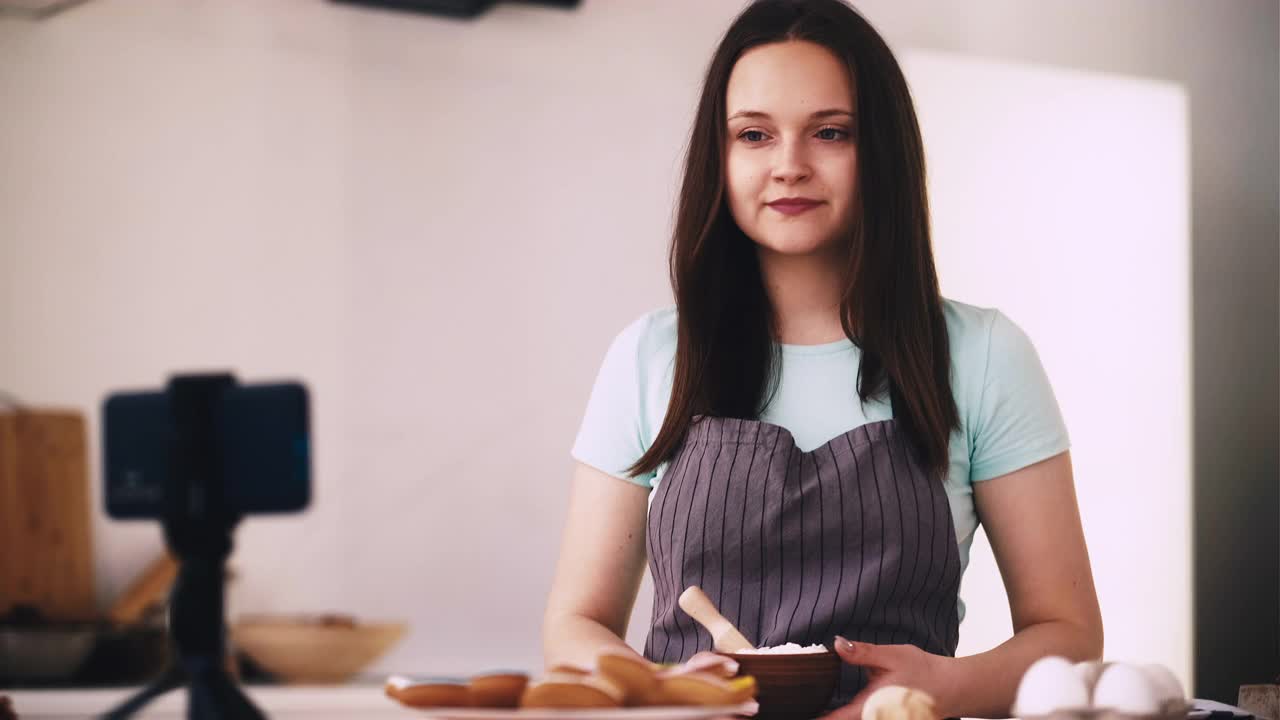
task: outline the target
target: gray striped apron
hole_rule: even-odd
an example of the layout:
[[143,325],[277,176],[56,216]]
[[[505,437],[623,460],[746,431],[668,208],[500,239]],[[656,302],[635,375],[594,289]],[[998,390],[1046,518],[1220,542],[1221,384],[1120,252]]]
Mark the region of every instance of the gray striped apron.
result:
[[[757,647],[787,643],[831,645],[834,635],[876,644],[912,644],[934,654],[954,656],[958,640],[957,600],[961,567],[949,501],[941,482],[917,463],[901,428],[892,419],[859,426],[806,453],[799,450],[787,429],[761,421],[698,416],[651,499],[646,546],[656,595],[644,656],[658,662],[679,662],[713,646],[709,634],[677,606],[677,598],[687,586],[699,585],[727,618]],[[865,670],[845,664],[832,707],[847,703],[866,683]]]

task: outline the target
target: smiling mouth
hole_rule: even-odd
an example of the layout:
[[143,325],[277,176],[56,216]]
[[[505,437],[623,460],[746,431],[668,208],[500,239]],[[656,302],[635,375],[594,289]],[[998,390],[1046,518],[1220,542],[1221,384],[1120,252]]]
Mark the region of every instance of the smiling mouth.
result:
[[819,206],[821,202],[807,199],[783,199],[767,203],[767,206],[776,211],[785,215],[798,215]]

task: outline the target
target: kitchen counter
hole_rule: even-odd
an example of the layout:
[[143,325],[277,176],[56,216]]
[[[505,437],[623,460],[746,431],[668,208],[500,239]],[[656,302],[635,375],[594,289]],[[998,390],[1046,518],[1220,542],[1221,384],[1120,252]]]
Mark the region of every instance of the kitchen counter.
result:
[[[380,685],[304,686],[250,686],[244,690],[259,708],[271,718],[420,718],[421,714],[404,708],[385,696]],[[135,689],[0,690],[0,695],[8,696],[20,720],[41,719],[81,719],[100,715],[132,695]],[[186,716],[186,691],[178,689],[156,699],[135,717],[142,719],[171,720],[184,720]]]
[[[272,719],[297,720],[304,718],[371,718],[375,720],[386,718],[422,718],[421,712],[408,709],[387,698],[380,684],[351,684],[330,686],[300,686],[248,685],[245,690],[261,711]],[[127,688],[87,689],[8,690],[0,688],[0,696],[8,696],[20,720],[65,720],[97,717],[132,695],[136,690]],[[184,690],[171,692],[155,700],[136,716],[141,720],[186,720],[186,694]],[[1234,706],[1197,699],[1187,720],[1253,720],[1249,712]]]

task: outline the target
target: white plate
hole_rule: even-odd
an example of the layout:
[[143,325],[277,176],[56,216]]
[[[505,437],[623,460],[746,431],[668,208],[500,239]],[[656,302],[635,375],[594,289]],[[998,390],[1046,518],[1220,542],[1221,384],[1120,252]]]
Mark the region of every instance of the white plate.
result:
[[439,720],[700,720],[737,715],[755,715],[758,705],[750,701],[741,705],[710,707],[684,706],[676,707],[642,707],[607,709],[490,709],[468,708],[410,708],[418,711],[421,717],[432,718]]

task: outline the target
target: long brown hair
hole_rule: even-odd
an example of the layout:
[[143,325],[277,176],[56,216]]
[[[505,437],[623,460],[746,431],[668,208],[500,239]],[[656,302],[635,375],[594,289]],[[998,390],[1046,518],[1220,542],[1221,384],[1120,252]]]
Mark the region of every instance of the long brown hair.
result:
[[755,245],[734,222],[725,198],[726,88],[734,64],[750,48],[785,41],[806,41],[826,47],[846,66],[854,88],[855,140],[858,150],[856,219],[846,242],[845,287],[841,303],[843,331],[862,350],[857,389],[862,402],[888,395],[917,455],[927,468],[945,477],[950,434],[959,423],[951,388],[948,338],[931,247],[922,140],[907,83],[889,47],[869,23],[841,0],[756,0],[735,19],[720,42],[707,71],[688,147],[669,260],[678,317],[678,336],[672,392],[664,422],[649,450],[628,471],[634,474],[651,472],[676,453],[695,415],[758,419],[776,390],[781,362],[772,306],[765,289]]

